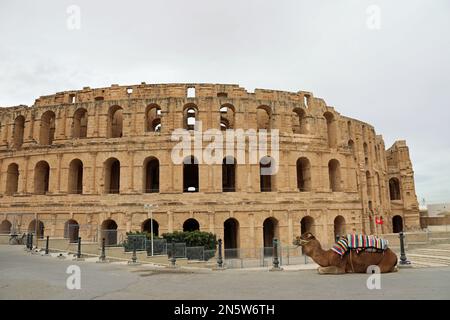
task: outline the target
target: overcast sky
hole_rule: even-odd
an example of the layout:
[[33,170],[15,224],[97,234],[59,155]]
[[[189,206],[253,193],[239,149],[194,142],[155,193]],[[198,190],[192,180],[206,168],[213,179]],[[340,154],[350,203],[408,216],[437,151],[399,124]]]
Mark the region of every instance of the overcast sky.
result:
[[[365,1],[359,0],[312,0],[308,1],[290,0],[265,1],[261,0],[167,0],[88,1],[0,0],[0,106],[31,105],[37,97],[66,90],[108,86],[114,83],[120,84],[192,82],[235,83],[249,89],[262,88],[292,91],[304,90],[311,91],[341,113],[373,124],[378,134],[383,134],[387,148],[396,140],[406,139],[411,151],[419,203],[424,197],[428,203],[450,201],[450,0]],[[72,4],[80,9],[79,30],[75,11],[69,9]]]

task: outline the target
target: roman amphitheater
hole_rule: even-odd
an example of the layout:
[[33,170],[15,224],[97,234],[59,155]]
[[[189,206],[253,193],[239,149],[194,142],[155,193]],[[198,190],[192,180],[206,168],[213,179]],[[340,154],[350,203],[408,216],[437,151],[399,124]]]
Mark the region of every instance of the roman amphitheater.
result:
[[[225,248],[258,248],[271,245],[274,236],[284,244],[291,244],[294,237],[308,230],[314,232],[322,242],[331,243],[337,234],[356,232],[380,234],[419,229],[419,210],[415,191],[413,170],[406,141],[399,140],[386,150],[383,139],[369,123],[344,116],[308,91],[290,92],[257,89],[251,93],[236,85],[206,84],[142,84],[136,85],[67,91],[39,97],[31,107],[22,105],[0,109],[0,220],[2,233],[35,232],[39,237],[66,238],[72,241],[78,237],[97,241],[108,232],[108,244],[121,243],[128,231],[150,231],[152,220],[154,233],[159,235],[178,230],[198,230],[211,232],[224,240]],[[200,120],[204,129],[279,130],[279,170],[275,175],[261,176],[262,163],[239,163],[225,160],[236,156],[232,153],[225,155],[224,163],[211,165],[193,162],[174,164],[170,153],[177,142],[170,138],[174,129],[183,128],[191,132]],[[384,223],[376,224],[381,217]]]

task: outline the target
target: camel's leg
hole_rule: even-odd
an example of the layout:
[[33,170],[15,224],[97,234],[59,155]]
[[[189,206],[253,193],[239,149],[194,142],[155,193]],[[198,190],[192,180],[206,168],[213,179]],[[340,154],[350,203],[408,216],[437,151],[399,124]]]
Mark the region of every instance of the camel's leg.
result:
[[331,266],[327,267],[319,267],[318,269],[318,273],[321,274],[342,274],[346,273],[345,270],[345,269],[334,266]]
[[387,252],[386,252],[382,260],[381,261],[378,265],[379,269],[380,267],[380,272],[383,273],[397,272],[398,270],[396,266],[397,262],[397,257],[393,252],[389,251]]

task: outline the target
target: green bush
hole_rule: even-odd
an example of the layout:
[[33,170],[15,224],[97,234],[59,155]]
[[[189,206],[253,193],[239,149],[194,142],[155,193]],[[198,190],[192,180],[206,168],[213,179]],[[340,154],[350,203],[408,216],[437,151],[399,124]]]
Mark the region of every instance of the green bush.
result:
[[217,244],[216,235],[207,232],[195,231],[184,232],[176,231],[172,233],[166,233],[161,236],[169,242],[167,243],[173,242],[177,242],[186,243],[186,247],[197,247],[203,246],[207,250],[214,250]]

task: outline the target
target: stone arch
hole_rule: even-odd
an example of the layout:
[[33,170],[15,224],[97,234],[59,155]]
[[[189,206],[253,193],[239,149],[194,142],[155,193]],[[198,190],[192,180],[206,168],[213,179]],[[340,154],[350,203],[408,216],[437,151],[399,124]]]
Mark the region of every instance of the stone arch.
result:
[[376,174],[376,181],[378,188],[378,199],[380,204],[384,203],[383,202],[383,198],[382,197],[383,195],[381,182],[379,173],[377,171]]
[[83,171],[84,173],[83,165],[82,161],[79,159],[73,159],[70,163],[69,167],[68,184],[68,193],[71,194],[82,194],[83,192]]
[[400,184],[399,179],[394,177],[389,180],[389,185],[390,199],[393,200],[401,200],[401,195]]
[[42,221],[38,220],[36,224],[36,219],[33,219],[29,224],[28,228],[28,232],[31,233],[33,233],[38,238],[42,239],[44,236],[44,224]]
[[235,192],[236,169],[236,160],[234,157],[228,156],[223,159],[222,166],[222,191],[225,192]]
[[256,111],[257,123],[257,129],[259,130],[263,129],[268,130],[270,130],[271,126],[271,111],[270,107],[266,106],[259,106]]
[[197,159],[193,156],[189,156],[184,159],[183,164],[183,192],[199,192],[199,168]]
[[154,236],[159,236],[159,223],[154,219],[146,219],[142,224],[141,228],[143,233],[144,232],[151,233],[152,229],[152,223],[153,225],[153,232]]
[[222,104],[219,110],[220,114],[220,129],[223,130],[232,129],[234,128],[235,118],[235,109],[233,105],[229,104]]
[[373,200],[373,189],[372,191],[373,184],[372,177],[369,171],[366,171],[366,180],[367,196],[369,200]]
[[117,228],[118,228],[117,224],[114,220],[110,219],[109,219],[102,221],[101,228],[101,235],[105,240],[105,245],[109,246],[114,245],[116,245],[118,241],[117,236]]
[[233,257],[237,257],[237,251],[232,249],[238,249],[240,240],[239,236],[239,223],[237,219],[234,218],[230,218],[224,221],[224,241],[225,257],[231,258]]
[[55,125],[56,117],[54,112],[49,110],[44,113],[41,117],[40,126],[40,144],[43,145],[50,145],[53,143],[55,135]]
[[300,231],[301,235],[307,232],[315,233],[315,224],[314,218],[313,218],[310,216],[306,216],[302,218],[300,222]]
[[155,104],[151,104],[147,106],[145,114],[145,118],[146,130],[148,132],[160,132],[161,128],[161,108],[159,105]]
[[296,164],[297,174],[297,187],[300,192],[307,192],[311,191],[311,183],[312,185],[311,176],[311,165],[309,160],[305,157],[302,157],[297,160]]
[[395,215],[392,219],[393,233],[397,233],[402,232],[404,227],[403,222],[403,218],[399,215]]
[[190,218],[183,223],[183,231],[187,232],[194,231],[200,231],[200,226],[199,222],[196,219]]
[[[276,238],[279,240],[279,223],[277,219],[273,217],[268,217],[270,218],[265,219],[263,223],[263,244],[264,248],[272,248],[273,246],[273,239]],[[267,254],[272,254],[272,253],[271,249],[267,250]]]
[[333,159],[329,161],[328,166],[329,178],[329,182],[330,188],[332,192],[341,192],[342,190],[341,181],[341,177],[340,164],[338,160],[334,159]]
[[335,148],[337,145],[337,129],[336,120],[334,114],[328,111],[323,115],[326,120],[327,132],[328,144],[330,148]]
[[105,193],[110,194],[116,194],[120,193],[120,173],[121,169],[119,160],[115,158],[110,158],[104,162],[104,189]]
[[25,117],[21,115],[18,115],[14,121],[14,131],[13,136],[14,146],[15,148],[19,148],[23,145],[24,137]]
[[73,122],[72,126],[73,134],[72,133],[73,138],[86,138],[87,136],[88,114],[87,110],[84,108],[78,108],[74,113],[73,118]]
[[354,141],[351,138],[348,142],[348,147],[353,156],[356,158],[356,154],[355,145]]
[[50,168],[49,164],[45,161],[40,161],[36,164],[35,168],[34,177],[34,193],[37,194],[41,195],[45,194],[50,191],[49,190]]
[[292,127],[293,133],[298,134],[307,134],[308,130],[306,120],[306,112],[301,108],[294,108],[292,112]]
[[199,114],[198,108],[195,104],[191,103],[184,105],[183,112],[183,125],[184,129],[189,130],[194,130],[196,121],[198,121],[198,112]]
[[344,217],[340,215],[339,215],[335,217],[334,222],[334,235],[335,239],[340,236],[341,236],[345,235],[346,231],[346,222]]
[[159,161],[156,157],[150,156],[144,160],[144,180],[143,178],[144,186],[144,193],[158,193],[160,185],[160,165]]
[[365,165],[368,165],[369,163],[369,152],[368,145],[365,141],[363,144],[364,156],[365,161]]
[[123,108],[117,105],[110,107],[108,113],[108,138],[119,138],[123,136]]
[[275,161],[272,157],[268,156],[265,156],[261,158],[259,163],[260,167],[260,191],[263,192],[270,192],[274,191],[275,181],[274,167],[276,166]]
[[15,163],[11,163],[10,165],[9,163],[7,170],[6,185],[5,194],[8,195],[13,195],[18,192],[19,171],[19,166]]
[[77,221],[73,219],[70,219],[66,221],[64,225],[64,237],[65,239],[69,239],[69,242],[73,243],[78,241],[79,233],[79,225]]
[[9,234],[11,233],[12,223],[7,220],[3,220],[0,225],[0,234]]

